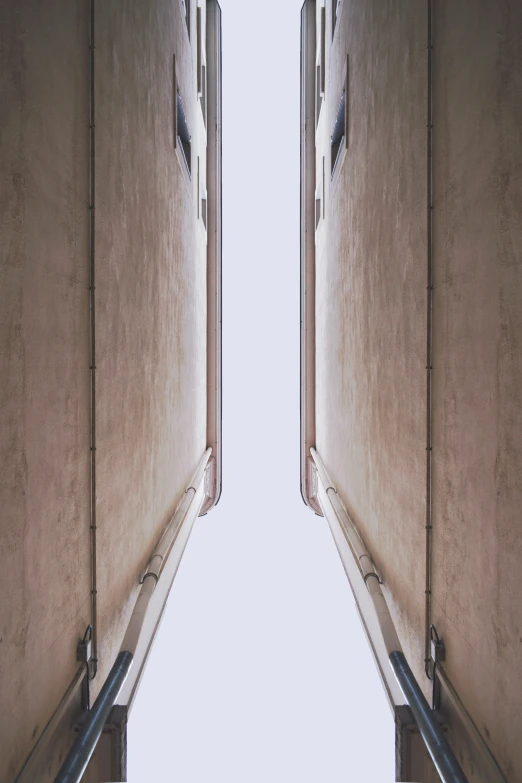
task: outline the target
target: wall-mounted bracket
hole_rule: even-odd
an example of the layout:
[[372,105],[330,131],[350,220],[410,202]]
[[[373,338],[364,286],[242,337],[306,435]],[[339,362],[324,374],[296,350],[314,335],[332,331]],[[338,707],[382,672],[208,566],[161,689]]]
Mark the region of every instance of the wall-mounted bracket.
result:
[[76,652],[76,658],[78,662],[86,664],[86,674],[82,681],[81,700],[83,710],[90,710],[90,686],[92,654],[92,627],[90,624],[86,630],[84,636],[78,644]]

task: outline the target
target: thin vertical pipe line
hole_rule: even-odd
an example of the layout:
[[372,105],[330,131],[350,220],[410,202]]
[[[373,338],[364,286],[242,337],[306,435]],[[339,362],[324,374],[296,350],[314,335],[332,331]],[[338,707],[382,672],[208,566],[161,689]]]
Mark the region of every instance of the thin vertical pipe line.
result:
[[425,602],[425,672],[430,678],[430,638],[432,583],[431,565],[432,557],[432,401],[433,323],[433,70],[433,59],[432,0],[427,0],[427,345],[426,368],[426,532],[426,569]]
[[91,678],[95,677],[98,666],[97,611],[97,547],[96,534],[97,530],[96,507],[96,400],[95,305],[95,0],[90,0],[90,39],[89,43],[90,61],[89,155],[89,268],[89,307],[90,329],[90,477],[91,481],[90,492],[90,540],[91,562],[91,607],[92,645]]

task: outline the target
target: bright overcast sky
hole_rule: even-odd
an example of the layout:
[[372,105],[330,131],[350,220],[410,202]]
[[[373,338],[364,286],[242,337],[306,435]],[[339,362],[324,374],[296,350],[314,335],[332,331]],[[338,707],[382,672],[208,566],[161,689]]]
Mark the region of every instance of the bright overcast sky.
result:
[[223,0],[223,188],[224,210],[223,282],[224,345],[223,496],[217,508],[196,523],[170,596],[168,606],[134,706],[129,726],[128,769],[130,783],[347,783],[388,783],[394,780],[394,723],[327,523],[304,507],[299,490],[299,156],[300,0]]

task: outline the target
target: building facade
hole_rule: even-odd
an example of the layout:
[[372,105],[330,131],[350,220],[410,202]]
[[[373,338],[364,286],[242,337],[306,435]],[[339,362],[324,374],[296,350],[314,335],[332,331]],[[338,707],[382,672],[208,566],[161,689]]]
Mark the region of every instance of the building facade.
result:
[[[521,606],[516,582],[522,555],[522,266],[522,103],[522,5],[492,1],[306,0],[302,13],[301,145],[302,411],[301,490],[306,503],[330,522],[397,720],[397,780],[437,780],[435,768],[418,737],[418,728],[388,661],[390,651],[369,585],[382,581],[383,606],[406,659],[468,781],[518,780],[522,774]],[[366,553],[357,567],[355,550]]]
[[128,634],[143,577],[165,531],[174,530],[156,586],[139,644],[134,640],[135,663],[85,780],[124,780],[126,718],[186,539],[168,521],[196,518],[218,502],[221,487],[221,17],[216,0],[107,0],[56,0],[50,3],[0,2],[1,178],[1,417],[1,505],[0,690],[3,704],[0,719],[0,781],[54,780],[87,710],[95,701]]

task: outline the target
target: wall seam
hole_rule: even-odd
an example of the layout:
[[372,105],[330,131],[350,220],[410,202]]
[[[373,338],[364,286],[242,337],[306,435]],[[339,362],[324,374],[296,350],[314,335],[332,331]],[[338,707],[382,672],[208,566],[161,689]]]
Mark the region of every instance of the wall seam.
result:
[[95,290],[95,0],[89,0],[90,27],[89,50],[90,57],[89,76],[89,305],[90,337],[89,354],[90,376],[90,549],[91,571],[91,614],[92,636],[92,657],[90,669],[90,679],[94,678],[98,668],[97,600],[97,554],[96,479],[96,389]]
[[427,312],[426,316],[427,334],[426,357],[426,512],[425,521],[426,543],[425,624],[425,642],[424,661],[425,673],[431,680],[430,657],[431,596],[432,590],[432,575],[431,571],[432,551],[432,400],[433,364],[433,107],[432,103],[433,83],[433,0],[427,0]]

